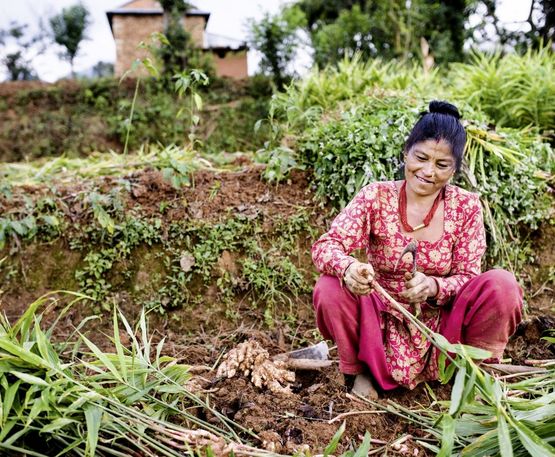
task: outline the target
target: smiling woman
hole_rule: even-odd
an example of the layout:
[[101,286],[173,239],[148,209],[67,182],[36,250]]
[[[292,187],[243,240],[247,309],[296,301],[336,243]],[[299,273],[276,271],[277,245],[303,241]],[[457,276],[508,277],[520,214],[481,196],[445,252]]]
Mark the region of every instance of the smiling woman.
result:
[[[419,329],[406,320],[373,286],[377,282],[395,299],[416,315],[431,330],[442,334],[451,342],[460,342],[489,350],[493,359],[500,359],[509,338],[521,318],[522,292],[513,275],[503,270],[494,270],[481,274],[481,259],[485,251],[485,235],[479,196],[448,183],[462,165],[466,135],[457,108],[449,103],[433,101],[414,126],[404,146],[405,179],[401,181],[375,182],[363,188],[333,222],[329,230],[312,247],[313,261],[322,274],[314,290],[314,302],[318,327],[324,336],[337,344],[341,369],[357,394],[376,398],[375,383],[384,391],[401,386],[414,388],[419,382],[438,378],[437,352]],[[368,261],[360,262],[350,255],[355,249],[365,249]],[[413,254],[409,260],[404,252]]]

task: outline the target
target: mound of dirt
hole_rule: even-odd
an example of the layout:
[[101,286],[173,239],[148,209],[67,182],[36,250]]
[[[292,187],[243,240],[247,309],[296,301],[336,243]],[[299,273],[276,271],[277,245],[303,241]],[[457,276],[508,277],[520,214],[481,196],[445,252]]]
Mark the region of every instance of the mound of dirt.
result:
[[152,170],[139,172],[128,177],[132,184],[131,199],[126,203],[130,206],[139,206],[144,215],[159,215],[161,202],[178,203],[168,207],[167,216],[170,221],[184,219],[201,219],[207,221],[213,221],[234,214],[240,214],[248,218],[254,218],[260,214],[268,216],[288,216],[294,213],[301,207],[310,207],[312,203],[312,195],[308,190],[308,181],[306,173],[299,171],[293,172],[288,182],[271,186],[261,178],[262,167],[250,166],[236,172],[223,172],[201,171],[195,173],[191,186],[186,186],[178,191],[165,180],[159,171]]
[[[259,440],[256,444],[274,452],[290,454],[308,448],[313,453],[321,453],[330,442],[342,423],[346,421],[346,430],[337,451],[342,452],[359,445],[367,431],[371,434],[375,448],[393,443],[397,439],[407,435],[401,455],[420,456],[429,454],[414,441],[423,434],[391,413],[386,413],[366,402],[349,394],[344,385],[343,377],[335,365],[318,371],[297,371],[295,380],[291,386],[291,392],[285,393],[273,392],[269,389],[256,387],[248,376],[218,377],[216,371],[208,371],[199,377],[205,392],[209,394],[210,402],[219,412],[257,435]],[[432,401],[423,385],[412,391],[400,390],[382,394],[379,402],[385,405],[390,400],[407,407],[419,404],[428,406]],[[432,383],[432,387],[438,399],[449,399],[450,387]],[[278,346],[262,332],[256,337],[273,352]],[[217,423],[218,419],[207,414],[207,420]]]
[[[344,420],[347,426],[338,451],[343,452],[360,444],[366,431],[372,435],[374,448],[386,445],[389,452],[395,451],[395,455],[426,456],[432,454],[415,442],[419,438],[428,438],[422,432],[393,414],[385,413],[374,405],[352,396],[346,390],[343,377],[335,364],[327,368],[311,371],[296,370],[290,394],[275,393],[265,387],[257,388],[248,377],[240,375],[230,378],[217,376],[217,371],[211,369],[238,341],[255,340],[273,356],[291,349],[291,329],[259,330],[242,326],[233,333],[214,336],[196,336],[188,347],[186,338],[175,337],[172,351],[182,356],[184,362],[192,365],[201,372],[197,379],[204,392],[209,396],[211,404],[222,414],[255,433],[259,439],[257,445],[276,452],[293,453],[308,446],[313,454],[322,453]],[[547,329],[554,327],[555,319],[548,317],[533,319],[522,324],[510,342],[507,353],[518,364],[529,358],[545,359],[555,357],[555,346],[541,339]],[[434,402],[425,386],[421,384],[411,391],[403,388],[381,393],[378,402],[385,406],[391,401],[408,408],[415,407],[427,408]],[[438,382],[433,382],[428,385],[438,400],[449,400],[452,385],[443,385]],[[401,452],[390,447],[395,441],[408,435]],[[208,419],[217,422],[217,418],[208,415]],[[333,361],[336,355],[332,348],[331,356]]]
[[[263,180],[261,174],[264,167],[256,166],[247,166],[238,171],[216,172],[202,169],[193,175],[191,185],[176,189],[162,175],[161,171],[150,169],[141,170],[124,177],[107,176],[72,182],[53,182],[46,185],[24,185],[15,187],[11,190],[12,196],[0,195],[0,210],[3,214],[20,213],[30,199],[34,201],[47,197],[53,198],[73,223],[80,223],[82,218],[92,215],[83,201],[86,194],[95,191],[108,194],[120,189],[119,196],[123,201],[125,211],[133,211],[147,217],[152,216],[160,217],[166,222],[181,220],[203,220],[209,222],[239,214],[247,218],[254,218],[259,215],[287,217],[302,208],[313,207],[312,194],[308,189],[308,178],[306,172],[294,171],[287,182],[273,185]],[[128,183],[129,191],[121,188],[122,181]]]

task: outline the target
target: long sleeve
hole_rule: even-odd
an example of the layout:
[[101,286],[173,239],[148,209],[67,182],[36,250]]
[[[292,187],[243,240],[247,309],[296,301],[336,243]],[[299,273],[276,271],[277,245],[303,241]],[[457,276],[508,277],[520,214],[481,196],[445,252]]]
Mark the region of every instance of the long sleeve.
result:
[[443,277],[435,277],[438,283],[439,291],[436,299],[437,305],[443,305],[448,302],[451,297],[456,294],[465,283],[471,278],[481,273],[481,259],[486,249],[485,232],[481,205],[478,196],[474,194],[469,194],[470,196],[468,204],[463,213],[463,217],[458,228],[458,236],[452,250],[452,265],[450,275]]
[[333,275],[342,278],[345,271],[350,264],[356,259],[349,255],[353,250],[367,247],[372,217],[372,207],[375,203],[377,187],[372,184],[363,188],[354,198],[337,216],[332,223],[329,231],[323,235],[319,239],[312,247],[312,259],[317,269],[322,273]]

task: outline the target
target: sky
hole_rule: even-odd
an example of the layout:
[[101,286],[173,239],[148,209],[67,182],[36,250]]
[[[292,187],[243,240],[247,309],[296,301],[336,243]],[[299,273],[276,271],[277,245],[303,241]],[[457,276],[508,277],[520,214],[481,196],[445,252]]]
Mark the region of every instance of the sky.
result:
[[[292,0],[191,0],[197,8],[211,13],[207,28],[207,32],[242,40],[246,40],[248,35],[247,18],[260,19],[265,12],[276,13],[281,5]],[[115,45],[105,12],[126,3],[126,0],[81,0],[90,12],[92,22],[87,31],[88,39],[84,42],[74,63],[76,72],[85,71],[100,61],[115,62]],[[4,29],[13,21],[29,24],[29,32],[38,31],[40,21],[47,25],[48,18],[60,12],[63,8],[75,4],[78,0],[0,0],[0,29]],[[70,65],[58,58],[59,49],[52,46],[33,58],[33,65],[40,79],[51,82],[70,74]],[[525,20],[529,12],[530,0],[498,0],[498,11],[500,19],[507,24]],[[249,74],[255,73],[259,57],[255,51],[249,51],[248,60]],[[0,72],[0,79],[5,79],[5,75]],[[307,64],[305,59],[301,66]]]

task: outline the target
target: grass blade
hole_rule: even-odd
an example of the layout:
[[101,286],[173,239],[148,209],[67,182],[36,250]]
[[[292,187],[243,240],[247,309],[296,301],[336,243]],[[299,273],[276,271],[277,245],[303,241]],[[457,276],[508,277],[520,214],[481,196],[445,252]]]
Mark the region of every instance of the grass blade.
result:
[[118,321],[117,314],[117,309],[114,305],[113,317],[114,335],[114,343],[116,350],[118,358],[119,363],[119,367],[121,371],[123,379],[128,380],[127,371],[127,365],[120,337]]
[[11,370],[10,373],[11,374],[17,377],[26,383],[34,385],[38,385],[44,387],[49,387],[49,383],[47,382],[43,379],[36,376],[14,370]]
[[514,421],[509,418],[509,422],[516,431],[519,439],[522,444],[532,457],[555,457],[555,449],[539,437],[530,429],[523,424],[525,423]]
[[367,432],[366,432],[362,443],[355,453],[353,457],[363,457],[367,456],[371,446],[371,435]]
[[100,362],[107,368],[118,381],[123,382],[121,375],[105,353],[104,353],[91,341],[83,335],[80,336]]
[[444,415],[441,422],[442,428],[442,440],[440,452],[438,453],[437,457],[450,457],[454,454],[452,453],[453,448],[455,433],[455,423],[453,417],[449,415]]
[[497,416],[498,422],[498,434],[499,448],[501,457],[513,457],[513,449],[511,440],[510,433],[508,426],[502,411],[499,411]]
[[453,415],[458,411],[463,401],[463,391],[465,386],[466,372],[467,372],[466,365],[462,365],[457,373],[452,391],[451,398],[451,402],[448,414]]
[[[22,381],[18,380],[10,385],[5,391],[2,408],[2,417],[0,417],[0,430],[2,430],[6,424],[8,420],[13,403],[17,392]],[[2,432],[0,432],[0,439],[1,441]]]
[[346,424],[345,420],[334,435],[329,444],[328,444],[324,450],[323,457],[327,457],[331,454],[333,454],[339,443],[345,431],[346,425]]
[[90,404],[85,407],[85,415],[87,430],[86,455],[93,457],[95,456],[96,448],[98,441],[98,437],[101,423],[102,413],[101,409],[97,406],[93,404]]

